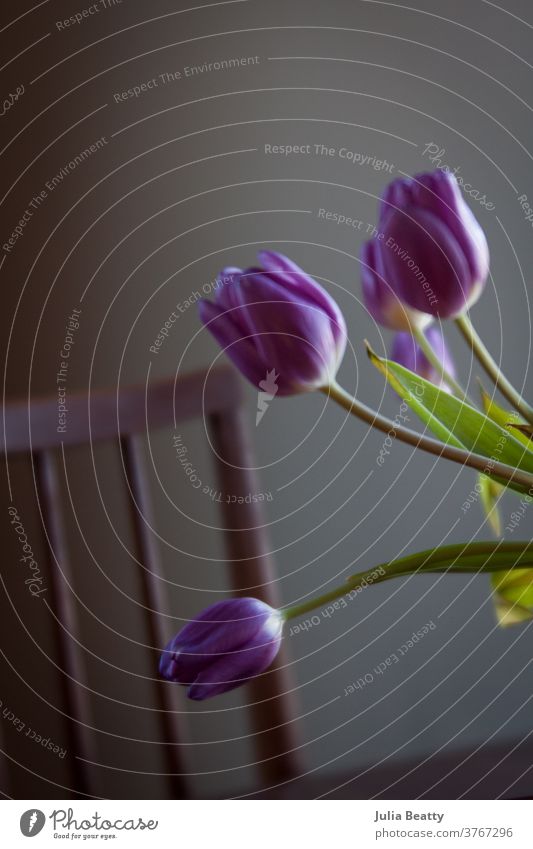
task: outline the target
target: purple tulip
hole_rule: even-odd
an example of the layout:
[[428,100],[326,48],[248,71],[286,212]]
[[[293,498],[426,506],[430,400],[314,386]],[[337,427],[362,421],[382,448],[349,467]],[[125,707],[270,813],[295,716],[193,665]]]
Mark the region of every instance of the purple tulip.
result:
[[258,256],[261,267],[243,270],[235,268],[224,269],[219,276],[214,303],[202,299],[199,304],[200,318],[233,362],[257,389],[273,369],[276,374],[278,395],[289,395],[312,390],[328,385],[334,379],[345,350],[347,334],[344,318],[337,304],[321,286],[287,257],[270,251],[261,251]]
[[[425,379],[435,384],[445,391],[451,391],[447,384],[441,380],[441,376],[430,363],[410,333],[400,332],[395,335],[391,352],[391,359]],[[446,345],[441,328],[435,324],[425,330],[425,336],[447,372],[455,378],[455,367],[450,353]]]
[[391,291],[408,306],[436,317],[445,318],[457,316],[472,306],[481,294],[488,274],[489,260],[488,245],[483,231],[463,199],[455,177],[449,173],[438,170],[433,172],[393,181],[387,188],[381,200],[379,226],[380,253],[383,277]]
[[405,304],[386,281],[383,254],[383,244],[375,238],[363,244],[361,251],[362,273],[362,288],[363,300],[368,311],[375,321],[387,328],[399,331],[407,331],[416,326],[422,329],[432,322],[432,316],[414,309]]
[[208,607],[186,625],[169,643],[162,654],[159,668],[161,676],[168,680],[189,687],[187,695],[194,700],[204,700],[239,687],[268,668],[278,653],[281,641],[283,621],[281,614],[275,609],[255,598],[235,598],[215,603]]

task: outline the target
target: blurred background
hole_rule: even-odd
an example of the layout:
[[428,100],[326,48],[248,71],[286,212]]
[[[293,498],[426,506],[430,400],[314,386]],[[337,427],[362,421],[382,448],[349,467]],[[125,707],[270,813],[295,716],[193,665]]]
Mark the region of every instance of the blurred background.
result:
[[[491,279],[471,318],[494,354],[520,387],[531,392],[531,225],[523,206],[533,198],[531,158],[531,6],[524,0],[402,4],[377,0],[220,1],[192,7],[184,2],[10,2],[2,3],[0,33],[2,48],[2,328],[5,399],[28,401],[55,394],[69,317],[80,310],[68,361],[66,393],[141,384],[223,362],[222,354],[198,320],[196,302],[224,265],[252,266],[256,252],[265,246],[286,253],[320,281],[338,301],[349,325],[350,343],[338,379],[367,403],[394,418],[401,404],[367,360],[363,339],[384,353],[391,337],[369,318],[360,301],[359,249],[376,222],[377,200],[390,179],[446,165],[463,178],[468,203],[487,234],[491,250]],[[370,588],[329,618],[318,611],[317,625],[286,636],[287,660],[293,684],[294,722],[303,772],[334,787],[350,779],[373,780],[372,793],[394,794],[387,769],[402,777],[424,765],[424,789],[441,799],[450,789],[471,795],[487,768],[467,764],[431,791],[432,764],[495,751],[492,794],[526,793],[531,691],[531,628],[498,629],[486,577],[420,577]],[[281,601],[293,604],[383,560],[446,542],[491,538],[479,504],[462,509],[478,479],[472,472],[395,444],[382,467],[375,462],[384,440],[318,394],[274,399],[256,428],[256,390],[246,385],[249,425]],[[138,573],[116,443],[65,449],[65,508],[83,674],[98,756],[88,770],[92,795],[115,798],[159,798],[167,795],[160,732],[151,686],[158,657],[147,649]],[[0,741],[4,755],[3,793],[18,798],[66,798],[76,793],[71,771],[78,752],[68,750],[51,612],[30,595],[21,577],[19,546],[6,509],[13,502],[44,571],[46,554],[30,456],[12,458],[3,471]],[[167,638],[198,610],[229,593],[219,507],[214,496],[193,487],[176,458],[172,431],[149,434],[150,485],[155,505],[157,539],[164,568]],[[251,794],[260,784],[245,688],[200,705],[178,698],[186,731],[182,754],[192,793],[201,797]],[[198,418],[178,431],[203,486],[218,491],[204,419]],[[447,335],[462,379],[475,394],[478,368],[452,325]],[[373,671],[428,622],[435,626],[382,676]],[[61,749],[54,753],[19,728],[10,714]],[[505,526],[517,502],[511,494],[501,502]],[[346,696],[346,688],[367,674],[373,682]],[[349,226],[324,217],[327,212],[354,219]],[[165,337],[157,337],[173,312],[178,316]],[[297,155],[274,146],[302,145]],[[515,537],[528,537],[528,516]]]

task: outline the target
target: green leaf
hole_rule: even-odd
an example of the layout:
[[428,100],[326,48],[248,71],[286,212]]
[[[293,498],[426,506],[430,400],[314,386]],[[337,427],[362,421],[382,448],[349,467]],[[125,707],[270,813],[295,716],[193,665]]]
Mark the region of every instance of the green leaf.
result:
[[426,572],[444,572],[448,574],[461,573],[489,572],[491,581],[496,616],[501,627],[507,627],[533,619],[533,545],[533,541],[512,543],[500,541],[490,542],[454,544],[424,551],[384,565],[391,577],[403,574],[422,574]]
[[[415,574],[434,573],[490,573],[513,570],[526,571],[533,571],[533,541],[508,542],[500,540],[494,541],[456,543],[425,550],[383,563],[373,571],[383,569],[383,575],[380,580]],[[346,579],[348,583],[359,575],[355,575]]]
[[495,572],[491,575],[491,579],[496,616],[501,627],[507,627],[533,619],[533,569],[523,568]]
[[498,506],[498,501],[505,488],[492,478],[483,474],[479,474],[480,496],[483,509],[486,516],[496,537],[500,537],[502,532],[501,518]]
[[533,451],[533,446],[529,434],[531,427],[514,411],[506,410],[498,405],[480,383],[480,389],[483,407],[486,414],[495,422],[503,428],[508,429],[516,440],[520,442],[528,451]]
[[[285,620],[295,618],[353,591],[375,583],[403,577],[435,573],[456,574],[504,573],[508,592],[514,592],[519,585],[521,598],[523,602],[525,575],[533,576],[533,541],[504,542],[499,541],[457,543],[422,551],[385,562],[372,569],[349,576],[344,582],[320,596],[315,596],[299,604],[285,608],[281,612]],[[528,588],[533,585],[533,581],[529,578]],[[513,576],[520,580],[513,583]]]
[[395,362],[379,356],[367,346],[370,360],[386,378],[394,389],[437,437],[445,442],[487,457],[487,465],[490,471],[490,462],[501,462],[533,474],[533,454],[506,428],[501,426],[483,413],[439,388],[433,384]]

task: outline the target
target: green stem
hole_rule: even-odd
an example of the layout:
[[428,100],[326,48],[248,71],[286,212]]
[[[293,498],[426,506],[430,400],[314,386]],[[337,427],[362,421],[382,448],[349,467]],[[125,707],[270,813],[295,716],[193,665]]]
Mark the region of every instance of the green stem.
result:
[[359,418],[371,426],[405,443],[439,457],[443,457],[452,461],[468,466],[484,473],[524,487],[528,490],[533,486],[533,476],[511,466],[498,462],[488,461],[484,456],[468,452],[462,449],[439,441],[402,426],[373,410],[354,398],[335,382],[330,385],[320,389],[350,413]]
[[471,403],[466,393],[458,382],[445,367],[443,363],[437,355],[428,340],[424,332],[421,328],[414,326],[412,329],[412,335],[428,361],[438,373],[441,379],[454,393],[458,398],[467,403]]
[[503,374],[473,326],[471,321],[466,313],[457,317],[455,321],[461,333],[477,358],[498,389],[509,402],[529,423],[533,425],[533,409],[523,398]]
[[417,573],[444,573],[467,574],[533,567],[533,541],[506,543],[500,541],[490,542],[468,543],[455,544],[427,550],[393,561],[387,562],[371,570],[355,574],[334,589],[300,604],[289,607],[281,611],[285,620],[301,617],[317,607],[321,607],[357,589],[397,577],[403,577]]

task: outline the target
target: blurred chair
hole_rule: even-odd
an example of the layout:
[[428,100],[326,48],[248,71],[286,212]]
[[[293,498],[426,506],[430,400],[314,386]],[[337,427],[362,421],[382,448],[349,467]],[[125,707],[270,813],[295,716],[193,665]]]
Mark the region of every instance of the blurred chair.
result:
[[[160,614],[165,608],[161,588],[158,543],[150,528],[158,526],[151,507],[149,472],[145,464],[144,439],[147,430],[169,428],[188,419],[205,415],[214,451],[219,490],[238,496],[222,506],[230,581],[236,595],[245,587],[254,587],[253,594],[274,606],[278,603],[260,503],[237,503],[239,497],[257,490],[252,471],[253,461],[244,412],[240,377],[232,368],[223,367],[203,372],[114,391],[99,391],[69,396],[68,426],[65,433],[57,433],[58,416],[57,397],[6,403],[1,453],[32,453],[36,491],[47,545],[56,644],[62,675],[62,696],[67,719],[66,737],[71,751],[90,761],[97,762],[97,731],[93,731],[86,689],[76,683],[83,678],[83,657],[77,642],[68,635],[78,633],[71,588],[77,583],[69,556],[62,513],[62,481],[54,454],[69,446],[116,439],[122,458],[138,557],[145,567],[141,571],[142,598],[152,653],[151,665],[156,670],[160,651],[171,637]],[[274,666],[246,686],[250,706],[256,758],[264,787],[296,777],[297,770],[293,715],[283,651]],[[174,708],[178,687],[163,681],[154,682],[168,786],[168,798],[185,798],[190,795],[181,754],[180,714]],[[99,795],[82,760],[72,758],[72,784],[79,794]]]

